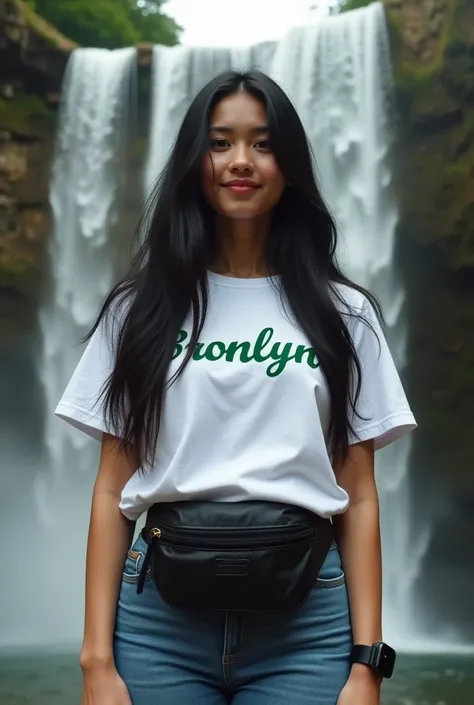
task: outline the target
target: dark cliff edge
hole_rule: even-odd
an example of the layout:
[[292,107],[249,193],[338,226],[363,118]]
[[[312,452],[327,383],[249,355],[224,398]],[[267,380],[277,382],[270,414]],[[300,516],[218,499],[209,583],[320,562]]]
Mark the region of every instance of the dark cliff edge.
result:
[[427,615],[433,631],[448,625],[465,623],[467,613],[472,615],[472,569],[466,551],[474,542],[474,446],[471,442],[474,430],[474,7],[470,0],[385,0],[391,35],[398,114],[398,140],[396,154],[396,173],[401,212],[397,241],[399,262],[406,284],[409,334],[407,357],[406,383],[419,422],[412,453],[413,510],[417,527],[423,529],[424,517],[431,516],[431,545],[419,575],[420,616]]

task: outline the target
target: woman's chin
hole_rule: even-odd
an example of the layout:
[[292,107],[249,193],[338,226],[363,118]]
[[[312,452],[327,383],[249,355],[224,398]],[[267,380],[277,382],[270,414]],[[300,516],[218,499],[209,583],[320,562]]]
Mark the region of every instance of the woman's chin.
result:
[[230,207],[220,208],[219,213],[226,218],[234,220],[245,219],[253,219],[261,217],[266,214],[259,209],[258,209],[247,204],[240,204]]

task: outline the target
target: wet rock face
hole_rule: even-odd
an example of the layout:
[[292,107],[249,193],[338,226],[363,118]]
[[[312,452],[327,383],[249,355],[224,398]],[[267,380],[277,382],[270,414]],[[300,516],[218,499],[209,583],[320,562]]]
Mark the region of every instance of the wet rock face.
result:
[[474,267],[474,4],[468,0],[385,0],[391,35],[397,101],[399,137],[397,151],[398,185],[404,221],[411,224],[413,244],[425,248],[426,257],[436,257],[447,275],[466,286]]
[[14,184],[24,179],[27,173],[27,146],[14,140],[12,133],[3,130],[0,134],[0,193],[6,193],[10,192]]
[[[420,426],[413,438],[412,462],[413,505],[418,508],[416,523],[423,528],[423,517],[429,517],[431,544],[420,570],[418,594],[423,595],[420,611],[421,619],[426,614],[434,630],[448,626],[474,639],[474,626],[465,624],[465,616],[472,611],[469,587],[474,579],[473,568],[463,550],[474,541],[472,510],[474,506],[474,446],[471,441],[474,424],[474,226],[474,3],[470,0],[384,0],[390,25],[398,112],[398,142],[396,154],[396,175],[401,214],[397,243],[407,294],[407,310],[409,330],[406,383]],[[433,614],[440,622],[433,624]]]
[[67,58],[73,46],[16,0],[0,0],[0,151],[0,340],[4,341],[34,325],[45,259],[44,252],[50,230],[50,216],[48,200],[48,186],[56,124],[56,111],[57,99]]
[[[397,100],[399,112],[399,144],[398,148],[399,188],[404,218],[413,223],[415,239],[422,245],[432,248],[451,272],[472,272],[474,265],[474,4],[467,0],[385,0],[391,30]],[[441,16],[439,28],[435,29],[432,19]]]
[[26,269],[35,265],[36,245],[46,242],[49,228],[48,182],[54,133],[37,124],[36,131],[17,132],[0,128],[0,276],[6,277],[25,273]]
[[34,323],[41,282],[45,248],[50,230],[50,216],[46,185],[48,180],[53,140],[53,134],[38,133],[38,138],[25,140],[23,136],[0,128],[0,340],[30,328]]
[[399,26],[401,32],[403,51],[406,56],[424,64],[430,64],[436,57],[438,45],[448,22],[452,3],[448,0],[385,0],[386,7],[392,18]]

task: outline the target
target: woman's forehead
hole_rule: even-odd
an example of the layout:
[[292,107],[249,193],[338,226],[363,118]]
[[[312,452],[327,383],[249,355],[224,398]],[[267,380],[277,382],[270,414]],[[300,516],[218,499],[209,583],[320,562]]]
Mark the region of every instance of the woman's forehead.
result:
[[249,128],[257,132],[261,132],[267,130],[267,113],[265,105],[255,97],[246,92],[241,91],[226,97],[218,102],[211,113],[210,120],[211,128],[219,127],[223,127],[229,130],[245,125]]

